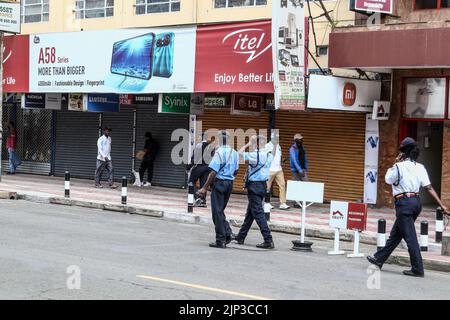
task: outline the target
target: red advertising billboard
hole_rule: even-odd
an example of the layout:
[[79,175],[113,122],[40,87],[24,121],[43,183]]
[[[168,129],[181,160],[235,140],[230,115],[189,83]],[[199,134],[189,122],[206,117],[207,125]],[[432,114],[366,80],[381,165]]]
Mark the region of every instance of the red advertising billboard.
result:
[[352,230],[361,231],[365,231],[366,229],[367,219],[368,205],[364,203],[349,203],[348,208],[347,225],[347,229]]
[[231,92],[274,93],[272,65],[271,21],[257,21],[259,22],[225,24],[199,27],[197,31],[195,81],[195,92]]
[[369,12],[375,12],[392,14],[393,12],[393,4],[394,0],[355,0],[355,10]]
[[29,35],[18,35],[16,36],[8,36],[4,37],[3,67],[3,92],[22,92],[26,93],[29,92]]

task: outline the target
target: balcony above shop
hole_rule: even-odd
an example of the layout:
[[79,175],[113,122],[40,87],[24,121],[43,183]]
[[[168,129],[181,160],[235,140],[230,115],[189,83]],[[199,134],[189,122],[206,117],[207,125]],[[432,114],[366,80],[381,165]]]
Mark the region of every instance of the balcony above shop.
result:
[[357,68],[368,71],[383,72],[388,72],[394,69],[446,68],[450,68],[450,23],[430,23],[407,23],[387,24],[376,27],[360,27],[336,28],[330,35],[329,68]]

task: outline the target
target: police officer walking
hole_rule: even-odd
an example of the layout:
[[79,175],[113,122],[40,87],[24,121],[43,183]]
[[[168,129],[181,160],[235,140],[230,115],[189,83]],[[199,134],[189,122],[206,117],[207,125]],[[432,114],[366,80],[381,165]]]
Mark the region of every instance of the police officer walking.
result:
[[233,236],[231,228],[225,216],[225,210],[232,192],[234,179],[239,167],[239,157],[237,152],[229,145],[230,141],[230,134],[226,131],[220,131],[218,135],[219,145],[209,165],[211,171],[205,184],[197,193],[199,197],[205,198],[207,189],[212,185],[211,194],[211,204],[213,221],[215,225],[216,241],[209,244],[210,247],[219,248],[226,248],[226,245],[232,241]]
[[[248,206],[244,222],[238,234],[235,238],[238,244],[244,244],[245,239],[255,219],[264,239],[263,243],[256,245],[257,248],[268,249],[274,249],[274,245],[270,229],[268,226],[263,207],[263,200],[267,190],[267,182],[269,179],[269,173],[273,157],[271,153],[265,149],[266,139],[264,136],[253,136],[248,144],[238,151],[243,155],[244,160],[249,162],[245,180],[245,187],[248,192]],[[254,151],[248,152],[244,151],[250,146]]]
[[412,268],[403,272],[404,275],[418,277],[424,277],[424,268],[419,244],[417,238],[415,226],[415,222],[422,210],[422,205],[419,196],[420,188],[424,187],[441,208],[448,214],[448,209],[444,205],[432,186],[427,172],[425,168],[422,164],[416,162],[419,155],[419,150],[415,140],[408,137],[402,141],[399,150],[400,152],[393,167],[388,170],[385,177],[386,183],[392,185],[396,211],[396,219],[385,247],[377,251],[374,256],[367,256],[368,261],[381,269],[384,263],[404,238],[407,244]]

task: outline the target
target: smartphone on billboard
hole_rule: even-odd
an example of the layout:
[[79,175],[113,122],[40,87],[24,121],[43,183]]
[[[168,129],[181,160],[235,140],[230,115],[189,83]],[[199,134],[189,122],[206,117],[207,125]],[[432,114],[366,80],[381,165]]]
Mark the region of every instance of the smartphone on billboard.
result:
[[153,64],[155,41],[155,33],[148,33],[139,36],[119,41],[114,43],[111,62],[111,73],[135,78],[148,80],[152,77],[153,71]]
[[171,77],[173,73],[174,55],[174,46],[175,34],[172,32],[167,32],[156,35],[154,49],[153,76],[159,77],[163,77],[167,78]]

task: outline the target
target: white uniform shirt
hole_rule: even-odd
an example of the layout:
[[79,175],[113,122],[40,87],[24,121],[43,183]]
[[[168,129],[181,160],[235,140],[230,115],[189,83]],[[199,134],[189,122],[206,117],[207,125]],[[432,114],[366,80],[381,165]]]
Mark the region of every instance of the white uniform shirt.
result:
[[97,144],[98,148],[98,155],[97,159],[105,162],[105,158],[107,158],[111,161],[111,141],[112,143],[111,137],[107,137],[103,134],[98,140]]
[[275,152],[273,151],[274,147],[274,143],[270,142],[265,145],[266,152],[271,152],[273,157],[273,160],[270,168],[270,172],[277,172],[282,171],[281,161],[282,157],[282,150],[280,145],[278,144],[276,149]]
[[[403,193],[419,193],[421,187],[425,187],[431,184],[428,174],[425,168],[422,164],[413,162],[408,160],[401,162],[397,163],[391,168],[387,172],[385,178],[386,183],[392,185],[393,191],[393,195],[396,196]],[[393,185],[399,182],[398,186]]]

